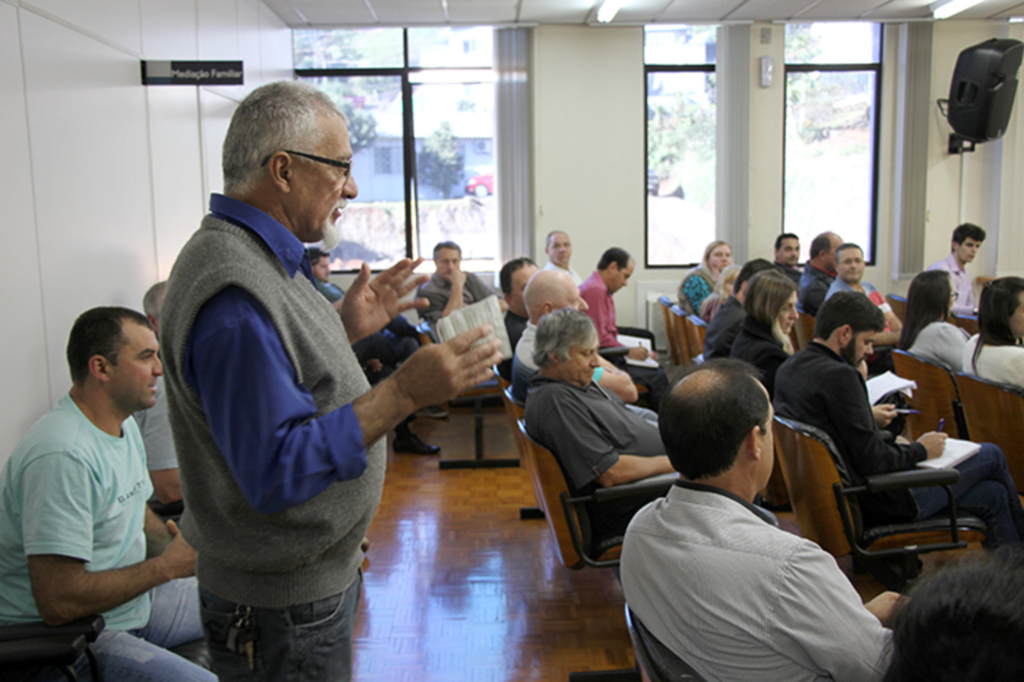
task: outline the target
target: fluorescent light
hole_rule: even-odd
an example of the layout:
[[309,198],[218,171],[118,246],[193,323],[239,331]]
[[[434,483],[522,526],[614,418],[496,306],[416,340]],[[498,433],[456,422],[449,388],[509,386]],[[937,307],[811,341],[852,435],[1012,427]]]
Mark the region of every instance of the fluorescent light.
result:
[[940,20],[945,19],[965,11],[979,4],[983,0],[950,0],[950,1],[940,5],[936,3],[931,6],[933,17]]
[[1020,16],[1011,16],[1009,19],[1009,23],[1024,23],[1024,17]]
[[598,11],[597,20],[602,23],[608,23],[612,21],[624,3],[625,0],[605,0]]

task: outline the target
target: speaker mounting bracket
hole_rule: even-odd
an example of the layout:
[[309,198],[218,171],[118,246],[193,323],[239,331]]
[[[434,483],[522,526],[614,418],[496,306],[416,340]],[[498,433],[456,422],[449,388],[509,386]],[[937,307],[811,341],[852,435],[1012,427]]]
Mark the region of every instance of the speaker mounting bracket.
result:
[[955,133],[950,133],[949,139],[948,152],[950,154],[961,154],[967,152],[971,152],[975,151],[975,142],[962,137]]

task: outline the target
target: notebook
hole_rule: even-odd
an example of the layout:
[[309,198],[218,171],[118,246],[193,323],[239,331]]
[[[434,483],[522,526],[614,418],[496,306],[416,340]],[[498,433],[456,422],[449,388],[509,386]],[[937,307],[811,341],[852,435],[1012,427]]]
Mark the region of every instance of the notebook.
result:
[[969,441],[952,438],[947,438],[945,442],[945,447],[942,455],[937,458],[923,461],[916,464],[920,468],[930,468],[934,469],[945,468],[951,468],[971,457],[980,451],[982,445]]

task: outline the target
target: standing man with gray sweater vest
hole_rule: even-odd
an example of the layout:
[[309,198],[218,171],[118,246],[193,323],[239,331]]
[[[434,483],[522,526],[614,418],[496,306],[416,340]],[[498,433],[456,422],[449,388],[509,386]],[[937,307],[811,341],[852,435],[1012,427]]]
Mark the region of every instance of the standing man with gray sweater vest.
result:
[[427,301],[399,302],[426,278],[411,277],[419,261],[402,260],[372,280],[365,264],[344,300],[340,315],[317,291],[303,244],[320,240],[358,190],[351,173],[352,150],[343,114],[329,97],[308,84],[286,80],[255,89],[236,109],[223,145],[224,195],[212,195],[209,214],[179,255],[170,278],[163,310],[162,331],[171,423],[181,456],[179,464],[186,506],[181,533],[199,553],[197,567],[204,629],[220,680],[350,680],[351,643],[361,584],[362,541],[380,500],[386,459],[385,433],[413,411],[443,401],[487,378],[499,357],[497,340],[471,346],[491,331],[485,327],[416,351],[391,377],[370,388],[349,344],[383,327],[397,313]]

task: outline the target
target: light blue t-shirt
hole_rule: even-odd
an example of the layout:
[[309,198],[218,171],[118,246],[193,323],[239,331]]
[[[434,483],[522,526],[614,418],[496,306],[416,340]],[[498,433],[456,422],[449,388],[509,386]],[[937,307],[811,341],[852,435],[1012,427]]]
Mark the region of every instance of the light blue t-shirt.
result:
[[[40,620],[32,593],[27,560],[28,555],[58,554],[86,561],[86,571],[97,572],[130,566],[145,560],[144,505],[154,491],[147,472],[144,446],[135,420],[129,417],[122,425],[121,439],[102,432],[83,414],[69,395],[65,395],[53,409],[40,418],[20,442],[0,475],[0,625]],[[104,614],[108,629],[129,630],[144,626],[149,620],[150,604],[148,592]]]

